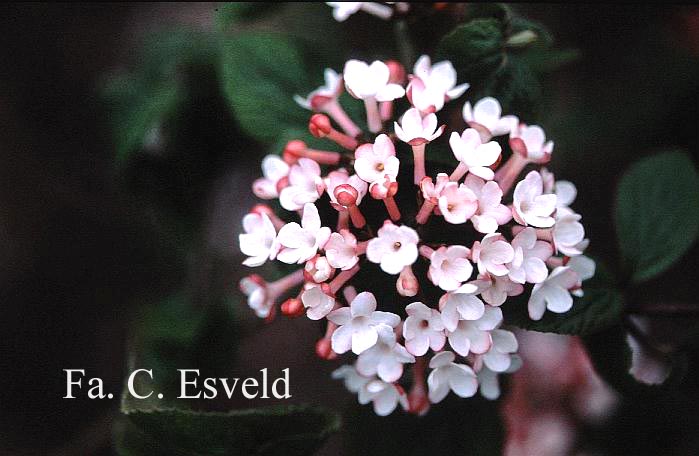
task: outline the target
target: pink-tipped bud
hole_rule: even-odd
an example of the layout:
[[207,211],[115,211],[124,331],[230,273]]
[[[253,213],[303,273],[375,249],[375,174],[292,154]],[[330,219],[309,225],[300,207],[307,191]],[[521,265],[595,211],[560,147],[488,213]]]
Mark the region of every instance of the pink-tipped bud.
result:
[[281,306],[281,310],[282,314],[288,317],[293,318],[298,317],[304,314],[304,308],[303,304],[301,300],[297,298],[288,298]]
[[322,138],[328,135],[333,129],[330,120],[327,115],[321,114],[314,114],[309,121],[309,131],[313,136],[318,138]]
[[306,262],[304,269],[304,277],[307,282],[320,283],[330,280],[335,274],[335,270],[329,263],[325,256],[317,255]]
[[428,412],[430,407],[430,403],[427,395],[423,389],[413,389],[408,395],[408,401],[409,407],[408,412],[419,416],[423,416]]
[[315,347],[315,351],[317,356],[322,359],[327,360],[331,360],[336,358],[337,354],[332,350],[331,345],[331,340],[327,338],[323,338],[318,340]]
[[405,69],[402,64],[397,61],[393,60],[386,60],[385,63],[389,69],[389,82],[392,83],[403,85],[406,79],[406,73]]
[[513,152],[519,155],[524,158],[527,158],[528,153],[526,144],[520,137],[509,138],[509,144]]
[[254,206],[253,207],[250,212],[253,213],[258,214],[260,215],[265,214],[269,216],[275,216],[274,212],[268,205],[264,204],[258,204]]
[[370,186],[369,191],[372,197],[376,199],[383,199],[395,196],[398,191],[398,185],[397,181],[393,180],[389,175],[385,175],[383,181],[379,181],[373,182]]
[[418,293],[419,289],[419,283],[410,266],[406,266],[400,273],[396,283],[396,287],[398,292],[401,296],[408,297],[413,297]]
[[353,186],[349,184],[342,184],[335,187],[334,192],[334,196],[337,202],[341,205],[347,207],[356,205],[357,200],[359,196],[357,189]]
[[283,152],[283,160],[290,165],[296,163],[301,155],[307,148],[306,143],[300,140],[290,140],[286,145]]

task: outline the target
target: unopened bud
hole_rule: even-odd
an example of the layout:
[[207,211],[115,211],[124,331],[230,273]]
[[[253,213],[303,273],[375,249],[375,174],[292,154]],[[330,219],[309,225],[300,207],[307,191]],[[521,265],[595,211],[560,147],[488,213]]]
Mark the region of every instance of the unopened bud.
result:
[[300,299],[296,298],[288,298],[281,306],[281,311],[285,316],[293,318],[301,316],[304,312],[304,308],[303,304]]
[[314,114],[309,121],[309,131],[313,136],[318,138],[322,138],[328,135],[333,129],[330,120],[327,115],[321,114]]

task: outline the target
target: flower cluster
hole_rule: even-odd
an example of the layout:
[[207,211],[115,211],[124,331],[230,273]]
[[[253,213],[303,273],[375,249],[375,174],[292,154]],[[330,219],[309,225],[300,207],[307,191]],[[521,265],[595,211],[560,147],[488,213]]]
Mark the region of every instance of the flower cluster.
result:
[[[580,216],[570,208],[577,194],[573,183],[558,180],[543,166],[550,160],[554,145],[539,126],[522,124],[515,115],[502,115],[500,103],[492,97],[465,103],[462,112],[466,128],[447,137],[454,159],[449,166],[430,161],[429,144],[447,136],[436,114],[468,89],[468,84],[458,84],[456,71],[449,61],[434,63],[422,55],[409,76],[396,61],[347,61],[342,74],[326,69],[325,84],[304,97],[296,96],[298,104],[314,112],[308,121],[311,134],[336,143],[344,152],[312,149],[299,139],[288,143],[281,155],[266,156],[262,163],[263,177],[254,182],[253,191],[261,199],[276,199],[289,214],[280,219],[268,205],[258,205],[244,218],[240,244],[247,266],[259,266],[271,259],[300,268],[273,283],[253,274],[240,282],[249,304],[259,317],[273,320],[278,308],[284,316],[323,321],[325,332],[314,348],[323,360],[352,352],[357,361],[333,372],[363,404],[372,402],[377,415],[387,415],[399,406],[419,415],[451,393],[467,398],[479,392],[491,400],[499,395],[498,375],[519,368],[518,343],[514,333],[503,328],[503,305],[527,305],[530,318],[539,321],[546,311],[566,313],[582,293],[582,282],[594,275],[594,262],[582,255],[588,243]],[[368,133],[363,132],[346,113],[338,100],[343,91],[365,103]],[[396,121],[390,122],[404,96],[411,105]],[[409,385],[402,374],[411,369]]]

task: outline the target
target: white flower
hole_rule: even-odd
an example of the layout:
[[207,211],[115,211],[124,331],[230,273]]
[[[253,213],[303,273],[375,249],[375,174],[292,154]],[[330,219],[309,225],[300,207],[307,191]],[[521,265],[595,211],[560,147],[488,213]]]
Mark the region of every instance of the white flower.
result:
[[314,286],[304,291],[301,297],[302,302],[307,311],[307,317],[312,320],[319,320],[323,318],[331,312],[335,304],[335,299],[323,292],[322,288],[319,286]]
[[570,257],[581,255],[589,243],[585,238],[585,233],[583,225],[579,221],[582,217],[578,214],[571,212],[560,217],[556,217],[556,221],[552,231],[553,240],[556,250]]
[[435,114],[429,114],[423,118],[420,113],[416,108],[411,108],[401,117],[401,123],[394,122],[394,127],[396,135],[400,140],[411,145],[418,145],[431,142],[442,134],[446,126],[437,127],[438,122]]
[[489,167],[497,161],[502,151],[501,147],[497,142],[493,141],[482,143],[479,133],[474,128],[468,128],[460,135],[456,132],[452,132],[449,141],[450,146],[456,159],[467,168],[469,172],[478,176],[486,180],[492,180],[494,176],[494,172]]
[[455,331],[460,320],[465,320],[475,321],[483,317],[486,308],[482,301],[476,295],[481,290],[471,285],[466,285],[454,292],[445,294],[440,300],[440,306],[442,321],[445,328],[449,331]]
[[395,327],[400,323],[400,319],[397,315],[388,312],[376,311],[377,302],[373,294],[369,292],[363,292],[358,294],[348,307],[343,307],[333,311],[328,316],[328,320],[340,326],[332,333],[332,350],[339,354],[344,353],[351,349],[353,353],[360,354],[375,344],[378,340],[377,325],[386,324],[391,327]]
[[542,128],[538,125],[528,126],[525,124],[521,124],[510,132],[510,144],[514,152],[519,154],[531,161],[536,162],[545,162],[549,160],[553,150],[554,145],[553,141],[546,142],[545,134]]
[[332,233],[324,247],[326,256],[330,265],[335,268],[339,268],[343,270],[350,270],[359,260],[356,250],[357,246],[357,238],[348,230],[343,229],[338,233]]
[[469,88],[469,84],[465,83],[457,86],[457,74],[452,64],[448,61],[444,61],[431,65],[430,58],[426,55],[422,55],[416,63],[413,70],[414,74],[409,85],[407,90],[409,99],[412,105],[420,111],[432,113],[441,110],[444,105],[445,101],[459,97]]
[[578,274],[568,266],[561,266],[554,269],[546,280],[540,283],[534,285],[531,296],[528,303],[528,309],[529,315],[532,320],[541,320],[546,309],[556,313],[563,313],[568,311],[572,306],[573,300],[569,290],[577,285],[579,280]]
[[325,84],[312,91],[305,98],[298,95],[294,95],[294,100],[302,107],[309,110],[320,111],[326,104],[335,100],[339,97],[342,92],[343,86],[343,80],[342,75],[327,67],[324,72],[324,76]]
[[573,290],[571,290],[571,294],[578,297],[582,297],[584,294],[582,288],[582,282],[594,277],[596,269],[596,264],[592,259],[583,255],[571,257],[566,266],[575,271],[578,276],[578,282]]
[[306,203],[303,207],[303,213],[301,225],[295,222],[288,223],[281,228],[277,237],[277,241],[282,248],[277,255],[278,260],[288,264],[296,263],[300,264],[315,256],[319,248],[322,248],[329,238],[331,231],[328,227],[321,227],[321,221],[316,206],[311,203]]
[[[344,168],[330,172],[324,180],[327,193],[330,198],[331,204],[335,209],[344,210],[343,204],[338,203],[337,196],[343,192],[352,191],[352,196],[356,193],[356,197],[350,198],[355,200],[354,204],[359,205],[366,194],[368,190],[368,184],[355,174],[351,176]],[[345,187],[350,186],[350,188]]]
[[539,283],[546,279],[548,275],[548,270],[545,261],[553,255],[553,249],[548,242],[537,240],[536,229],[528,227],[518,233],[513,240],[511,245],[514,250],[514,258],[507,266],[509,270],[509,278],[513,281],[522,284],[526,282],[533,283]]
[[499,307],[495,307],[487,306],[482,317],[477,320],[459,320],[456,328],[452,331],[447,330],[447,336],[451,347],[458,353],[463,356],[467,356],[469,353],[482,354],[488,351],[492,343],[490,332],[499,326],[503,318],[502,312]]
[[367,259],[374,263],[380,264],[381,269],[388,274],[399,274],[404,267],[411,265],[418,259],[418,251],[417,244],[419,240],[417,232],[411,228],[403,225],[399,226],[395,225],[387,220],[382,227],[378,231],[378,236],[372,239],[368,242],[366,254]]
[[490,332],[492,340],[491,348],[482,357],[484,363],[487,368],[495,372],[505,372],[511,367],[513,355],[518,350],[518,342],[513,332],[500,329],[496,329]]
[[363,376],[358,372],[354,365],[344,365],[330,373],[333,379],[342,379],[346,388],[351,392],[356,394],[369,382],[373,379],[372,378]]
[[321,169],[316,161],[306,158],[299,158],[297,163],[292,166],[288,175],[289,185],[281,190],[279,197],[281,206],[285,209],[292,211],[300,209],[307,203],[313,203],[319,198],[323,191],[323,182],[321,176]]
[[547,228],[554,225],[555,220],[551,215],[556,208],[557,197],[553,194],[543,194],[543,184],[541,175],[536,171],[530,171],[525,178],[516,185],[513,197],[513,215],[516,221],[523,225],[531,225],[538,228]]
[[427,380],[429,391],[428,395],[431,403],[439,403],[447,396],[450,390],[462,398],[472,397],[478,389],[478,383],[476,375],[468,365],[454,363],[455,357],[454,353],[447,351],[437,354],[430,360],[429,367],[433,369],[429,375]]
[[438,200],[438,206],[441,213],[446,221],[453,224],[459,224],[464,223],[470,219],[475,213],[478,207],[478,201],[475,194],[467,187],[463,184],[459,184],[456,182],[449,182],[444,185]]
[[433,283],[446,291],[452,291],[457,289],[461,284],[469,279],[474,268],[468,258],[470,253],[469,249],[463,246],[442,246],[431,253],[430,260],[430,266],[428,272],[428,276]]
[[503,195],[501,189],[497,182],[491,181],[486,181],[472,174],[468,174],[464,181],[464,185],[470,189],[476,196],[478,200],[478,208],[476,214],[470,217],[474,227],[478,232],[486,234],[496,232],[498,227],[507,223],[512,219],[512,211],[506,206],[500,203]]
[[575,186],[572,182],[561,180],[555,182],[554,187],[554,192],[557,197],[557,209],[567,208],[575,201],[577,194],[577,190]]
[[386,134],[380,134],[375,140],[374,144],[369,143],[361,145],[356,149],[355,154],[356,159],[354,165],[355,171],[360,178],[369,183],[371,183],[383,180],[384,176],[388,175],[394,179],[397,177],[400,162],[396,155],[393,143]]
[[512,130],[518,126],[519,121],[516,116],[510,115],[501,117],[501,107],[499,102],[495,98],[489,97],[485,97],[478,101],[472,108],[471,104],[467,101],[464,105],[462,113],[464,119],[470,127],[477,130],[481,135],[484,142],[495,136],[499,136],[509,134]]
[[316,283],[320,283],[325,282],[331,278],[335,273],[335,269],[329,263],[326,257],[321,255],[315,255],[314,257],[307,261],[304,267],[304,276],[307,282]]
[[403,375],[403,364],[408,363],[415,363],[415,358],[404,347],[396,342],[396,337],[393,328],[384,324],[376,325],[376,331],[378,335],[378,339],[375,345],[361,353],[357,360],[356,367],[359,373],[365,376],[371,376],[376,375],[385,382],[392,383],[398,380]]
[[438,199],[446,184],[450,182],[449,177],[446,173],[438,173],[434,183],[431,177],[425,177],[420,183],[420,188],[422,192],[424,199],[432,201],[435,205],[438,203]]
[[517,296],[524,292],[524,287],[520,284],[511,281],[508,276],[498,276],[487,274],[479,275],[477,282],[484,283],[481,293],[482,299],[491,306],[500,306],[505,302],[508,296]]
[[405,307],[408,316],[404,322],[403,331],[403,335],[405,339],[405,345],[408,351],[416,356],[421,356],[425,354],[429,348],[435,351],[441,350],[445,344],[446,338],[440,312],[427,306],[420,302],[414,302]]
[[333,16],[336,21],[341,22],[345,21],[351,15],[361,10],[385,20],[389,20],[393,13],[393,10],[390,6],[375,2],[326,2],[327,5],[333,8]]
[[239,283],[241,291],[248,297],[248,305],[255,313],[260,318],[266,318],[270,313],[274,305],[274,300],[268,291],[266,282],[259,276],[255,274],[243,278]]
[[[482,366],[477,375],[481,395],[487,399],[494,400],[500,396],[500,388],[498,378],[498,373],[491,370],[486,366]],[[512,373],[517,371],[522,365],[522,359],[517,355],[512,355],[510,367],[504,373]]]
[[509,270],[506,265],[514,260],[514,250],[511,246],[500,233],[492,233],[486,235],[480,242],[476,241],[473,246],[472,251],[472,260],[477,263],[479,271],[482,275],[487,272],[496,276],[502,276],[508,274]]
[[394,411],[399,403],[405,411],[409,406],[407,395],[400,386],[376,379],[366,383],[359,392],[359,403],[363,405],[373,401],[374,412],[379,416],[386,416],[390,414]]
[[253,184],[253,193],[258,197],[264,199],[271,199],[279,197],[277,186],[278,182],[289,174],[290,167],[283,159],[276,155],[268,155],[264,157],[261,165],[264,177],[255,180]]
[[353,97],[361,99],[375,99],[378,101],[390,101],[404,96],[405,92],[400,85],[389,82],[390,76],[390,71],[388,66],[383,62],[376,60],[369,65],[365,62],[357,60],[350,60],[346,62],[343,73],[346,88]]
[[243,226],[245,233],[239,235],[239,243],[241,252],[250,257],[243,261],[243,265],[254,267],[260,266],[268,259],[274,259],[278,247],[275,241],[276,237],[276,231],[272,223],[267,214],[263,213],[247,213],[243,219]]

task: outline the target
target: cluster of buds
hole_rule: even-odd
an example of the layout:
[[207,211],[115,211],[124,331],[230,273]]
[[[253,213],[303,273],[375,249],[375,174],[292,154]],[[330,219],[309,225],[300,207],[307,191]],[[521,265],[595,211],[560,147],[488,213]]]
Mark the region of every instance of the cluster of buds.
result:
[[[244,218],[240,244],[247,266],[259,266],[271,259],[301,268],[269,284],[256,274],[243,279],[240,285],[256,315],[271,322],[279,308],[284,316],[323,321],[324,330],[314,349],[319,357],[330,360],[351,352],[357,360],[333,372],[363,404],[372,402],[377,415],[391,414],[397,406],[419,415],[452,392],[463,398],[480,393],[491,400],[499,395],[498,375],[520,367],[516,335],[503,327],[503,307],[510,297],[526,294],[530,319],[540,320],[546,311],[566,313],[582,293],[582,282],[594,275],[594,262],[582,255],[588,243],[580,216],[570,208],[577,194],[573,183],[557,180],[545,167],[554,149],[539,126],[527,126],[511,115],[502,116],[500,103],[492,97],[463,105],[464,132],[452,132],[448,142],[455,159],[452,165],[441,165],[429,160],[429,144],[444,135],[446,125],[440,126],[436,113],[467,90],[469,84],[457,84],[457,72],[448,60],[432,64],[428,56],[421,56],[410,75],[396,61],[347,61],[342,74],[326,69],[324,86],[295,101],[313,112],[308,129],[316,137],[335,142],[344,152],[311,149],[301,141],[289,141],[281,155],[266,156],[262,163],[263,177],[253,183],[253,192],[262,199],[276,199],[290,214],[281,219],[267,205],[258,205]],[[338,99],[344,90],[365,104],[368,133],[363,132],[345,112]],[[391,123],[396,101],[406,96],[412,107]],[[403,375],[407,366],[411,372],[409,385]]]

